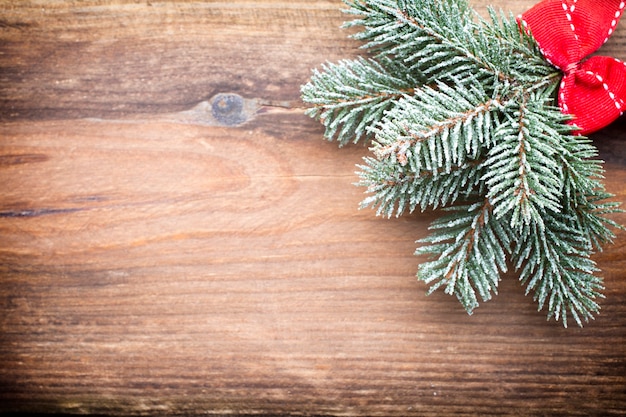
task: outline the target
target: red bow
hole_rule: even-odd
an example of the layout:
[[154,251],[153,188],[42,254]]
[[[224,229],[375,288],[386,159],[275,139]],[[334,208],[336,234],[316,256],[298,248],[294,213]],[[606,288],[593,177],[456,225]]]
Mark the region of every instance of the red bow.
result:
[[595,56],[581,62],[586,57],[605,43],[614,31],[626,5],[626,0],[543,0],[522,15],[519,19],[526,30],[530,31],[538,44],[544,57],[553,65],[559,68],[564,74],[560,87],[558,101],[562,112],[573,115],[575,119],[570,122],[580,128],[579,134],[586,135],[607,126],[624,113],[626,109],[626,64],[614,58],[599,56]]

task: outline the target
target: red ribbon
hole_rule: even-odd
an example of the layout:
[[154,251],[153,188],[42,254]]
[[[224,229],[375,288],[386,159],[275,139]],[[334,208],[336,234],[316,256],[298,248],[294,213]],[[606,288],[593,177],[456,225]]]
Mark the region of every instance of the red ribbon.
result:
[[607,41],[614,31],[626,5],[626,0],[543,0],[518,18],[524,28],[530,32],[537,42],[545,58],[564,73],[560,86],[558,100],[561,112],[575,116],[571,123],[582,129],[576,133],[586,135],[610,124],[626,111],[626,63],[612,57],[596,56],[583,60],[590,54],[594,52]]

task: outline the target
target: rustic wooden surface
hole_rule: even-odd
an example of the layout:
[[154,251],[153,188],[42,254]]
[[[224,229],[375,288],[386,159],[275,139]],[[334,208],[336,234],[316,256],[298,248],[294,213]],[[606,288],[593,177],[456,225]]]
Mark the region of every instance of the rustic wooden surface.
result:
[[[321,62],[356,56],[359,45],[338,27],[344,19],[341,1],[234,0],[227,2],[130,1],[125,0],[0,2],[0,412],[18,411],[113,414],[516,415],[626,415],[626,233],[620,231],[615,244],[596,256],[607,285],[600,315],[582,330],[547,321],[512,274],[503,279],[499,295],[469,317],[454,298],[440,293],[425,298],[426,286],[413,277],[420,259],[411,255],[431,218],[422,214],[387,220],[357,209],[363,190],[355,187],[355,166],[369,151],[361,145],[342,148],[322,140],[322,127],[304,116],[298,88]],[[607,188],[626,202],[626,122],[624,118],[593,137],[607,162]],[[626,60],[626,27],[624,22],[602,52]],[[533,3],[526,1],[492,1],[518,14]],[[473,2],[483,12],[487,1]],[[625,214],[613,218],[626,224]]]

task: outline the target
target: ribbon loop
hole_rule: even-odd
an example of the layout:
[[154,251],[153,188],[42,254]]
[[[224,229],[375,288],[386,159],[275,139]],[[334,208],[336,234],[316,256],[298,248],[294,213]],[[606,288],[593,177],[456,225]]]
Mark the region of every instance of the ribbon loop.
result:
[[580,128],[579,133],[585,135],[598,130],[613,122],[626,110],[626,65],[617,59],[597,56],[584,60],[588,55],[594,52],[607,41],[614,31],[626,5],[626,0],[543,0],[519,17],[522,24],[532,34],[546,59],[564,73],[559,92],[559,105],[563,112],[574,116],[573,124]]

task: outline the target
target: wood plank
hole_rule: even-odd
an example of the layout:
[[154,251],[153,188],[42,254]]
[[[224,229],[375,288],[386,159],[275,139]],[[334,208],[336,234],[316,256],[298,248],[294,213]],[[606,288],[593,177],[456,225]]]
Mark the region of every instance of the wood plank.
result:
[[[584,328],[563,329],[560,323],[547,322],[512,274],[506,276],[496,297],[469,317],[454,298],[438,293],[425,297],[426,286],[416,281],[415,240],[424,236],[432,214],[416,214],[396,219],[379,219],[370,210],[356,210],[364,192],[355,186],[355,167],[369,151],[363,145],[341,148],[323,141],[321,126],[303,115],[298,88],[321,62],[356,56],[359,47],[338,27],[344,19],[341,1],[290,1],[269,0],[218,2],[153,1],[5,2],[0,5],[0,411],[53,412],[123,415],[158,414],[442,415],[624,415],[626,404],[626,233],[620,231],[614,244],[595,257],[607,285],[600,315]],[[593,137],[607,163],[607,189],[626,202],[626,121],[622,119]],[[626,28],[622,25],[601,53],[626,59]],[[517,14],[534,2],[492,2]],[[487,1],[472,2],[484,13]],[[626,224],[626,214],[612,218]]]

